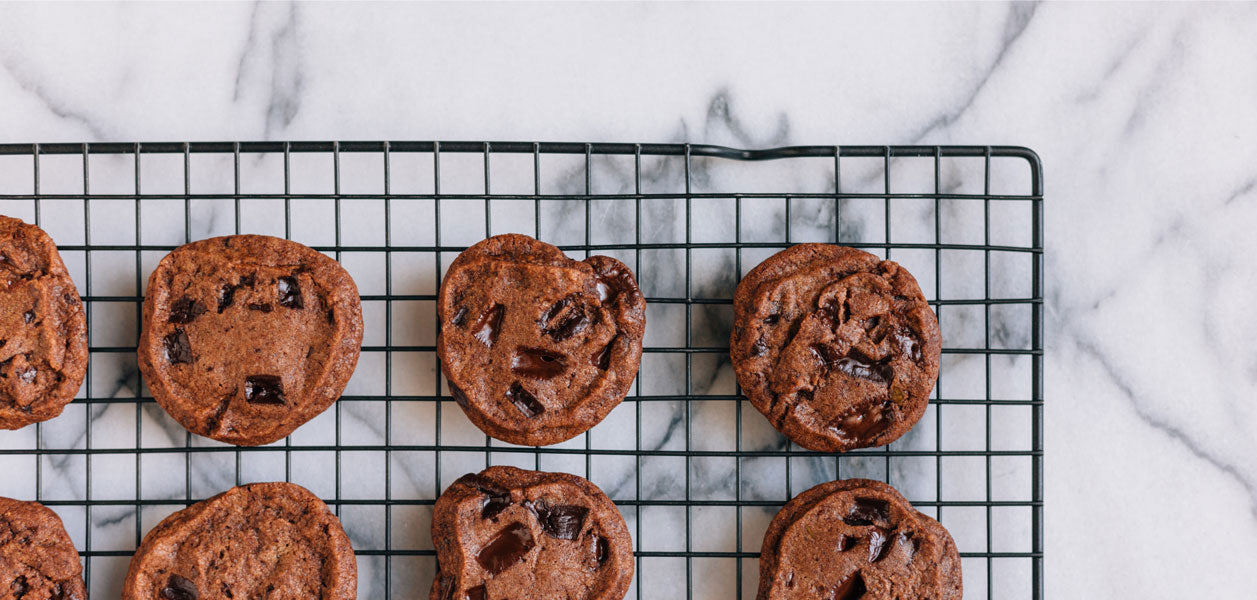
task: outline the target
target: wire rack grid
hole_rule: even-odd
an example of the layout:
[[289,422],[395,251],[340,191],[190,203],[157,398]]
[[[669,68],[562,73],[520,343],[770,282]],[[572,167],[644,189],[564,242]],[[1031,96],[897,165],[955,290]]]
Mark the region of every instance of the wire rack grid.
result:
[[[0,495],[39,500],[59,512],[80,549],[93,597],[116,597],[130,556],[146,531],[166,515],[235,484],[280,479],[304,484],[325,499],[343,520],[359,555],[360,598],[425,597],[436,565],[427,529],[435,496],[457,476],[493,463],[572,472],[591,478],[616,500],[634,535],[638,566],[630,598],[754,598],[760,539],[771,516],[791,497],[818,482],[857,476],[886,480],[950,529],[961,550],[967,598],[1041,598],[1043,594],[1043,260],[1042,175],[1038,157],[1026,148],[979,146],[806,146],[750,151],[708,145],[499,142],[176,142],[178,143],[0,144],[0,212],[40,224],[57,242],[87,305],[92,356],[85,388],[60,418],[15,432],[0,432]],[[194,437],[169,419],[146,392],[133,363],[144,285],[159,258],[182,242],[227,233],[266,233],[296,239],[339,259],[360,284],[368,330],[359,368],[340,402],[285,440],[262,448],[237,448]],[[920,281],[945,333],[941,375],[926,416],[908,435],[888,446],[836,455],[810,452],[788,443],[738,393],[727,356],[732,291],[740,276],[768,255],[800,241],[826,241],[859,247],[904,264]],[[508,230],[535,235],[576,257],[610,253],[633,267],[647,297],[649,322],[641,370],[630,396],[601,425],[567,443],[537,449],[492,441],[470,425],[445,391],[435,355],[435,295],[447,262],[474,241]]]

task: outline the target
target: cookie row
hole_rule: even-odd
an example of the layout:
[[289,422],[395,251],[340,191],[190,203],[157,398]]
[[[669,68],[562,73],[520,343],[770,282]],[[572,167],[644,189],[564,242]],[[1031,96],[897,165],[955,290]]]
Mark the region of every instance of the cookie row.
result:
[[[510,590],[530,590],[515,599],[550,598],[620,599],[627,592],[634,570],[632,542],[620,511],[602,491],[582,477],[499,466],[459,478],[443,492],[434,505],[431,530],[439,567],[430,594],[434,600],[502,598]],[[239,486],[173,513],[148,532],[132,557],[122,592],[122,600],[191,600],[264,598],[350,600],[357,596],[357,572],[354,550],[337,517],[320,499],[298,484],[275,482]],[[0,598],[23,600],[87,600],[78,554],[57,514],[40,504],[0,498]]]
[[[353,279],[336,261],[299,243],[266,236],[237,235],[198,241],[177,248],[162,259],[148,280],[137,363],[154,398],[177,421],[193,433],[240,446],[277,442],[331,405],[340,396],[356,365],[363,336],[362,306]],[[556,247],[522,235],[506,233],[473,245],[453,260],[439,290],[437,351],[451,394],[473,423],[492,437],[516,444],[547,445],[570,439],[599,423],[627,394],[640,365],[646,317],[645,300],[630,269],[620,261],[600,255],[573,261]],[[938,373],[941,342],[936,318],[912,275],[895,263],[855,249],[823,244],[801,244],[775,254],[751,270],[736,288],[730,353],[739,383],[752,404],[792,441],[815,451],[841,451],[891,443],[921,418]],[[12,429],[56,416],[81,385],[88,357],[84,308],[51,239],[38,228],[4,216],[0,221],[0,271],[7,283],[0,295],[0,427]]]
[[[459,478],[440,495],[433,508],[431,531],[438,566],[429,595],[431,600],[551,599],[619,600],[627,593],[634,571],[632,540],[619,510],[599,488],[579,476],[498,466]],[[170,515],[146,534],[131,560],[122,593],[122,600],[203,600],[223,598],[317,598],[321,600],[350,600],[356,597],[357,574],[354,550],[338,519],[320,499],[296,484],[277,482],[239,486]],[[830,598],[836,600],[924,599],[957,600],[961,599],[960,559],[954,541],[938,522],[918,512],[890,485],[874,481],[855,479],[817,485],[787,502],[768,527],[761,552],[758,600]],[[87,600],[77,553],[58,516],[38,503],[0,498],[0,597],[33,600]]]
[[[157,402],[188,431],[234,444],[255,445],[279,440],[332,404],[340,396],[357,363],[363,332],[360,300],[351,276],[334,260],[298,243],[271,237],[246,235],[215,238],[181,246],[163,258],[149,279],[143,327],[138,346],[138,365]],[[84,306],[51,238],[38,227],[0,215],[0,429],[15,429],[58,416],[83,384],[89,354]]]
[[[906,433],[923,415],[938,374],[941,339],[936,318],[913,276],[897,264],[853,248],[822,244],[800,244],[778,253],[752,269],[736,288],[730,354],[741,387],[753,405],[794,442],[816,451],[841,451],[888,444]],[[511,443],[535,445],[559,443],[591,428],[624,398],[639,367],[645,324],[645,301],[629,268],[615,259],[597,255],[575,262],[557,248],[523,235],[508,234],[489,238],[467,249],[452,264],[440,290],[438,352],[453,396],[475,424],[491,436]]]

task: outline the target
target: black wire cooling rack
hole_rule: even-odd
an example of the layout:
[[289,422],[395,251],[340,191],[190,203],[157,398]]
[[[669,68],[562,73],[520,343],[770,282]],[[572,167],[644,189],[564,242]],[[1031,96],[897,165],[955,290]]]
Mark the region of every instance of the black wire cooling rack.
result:
[[[87,304],[93,358],[85,388],[60,418],[16,432],[0,432],[0,495],[39,500],[59,512],[80,550],[93,597],[117,597],[129,558],[145,532],[167,514],[237,483],[285,479],[309,486],[338,512],[359,554],[360,598],[425,598],[435,567],[427,529],[434,497],[457,476],[492,463],[574,472],[592,479],[614,498],[634,532],[638,572],[630,598],[754,598],[762,531],[785,500],[819,482],[856,475],[889,481],[950,529],[961,550],[967,597],[1040,599],[1043,595],[1042,182],[1039,158],[1025,147],[807,146],[748,151],[708,145],[490,142],[217,142],[212,143],[0,144],[0,212],[37,223],[53,234]],[[297,239],[342,261],[360,284],[368,331],[358,372],[338,404],[282,442],[259,448],[236,448],[193,437],[166,416],[142,387],[133,361],[144,284],[155,263],[177,244],[214,235],[257,232]],[[448,260],[482,237],[508,231],[529,233],[578,256],[612,254],[633,266],[647,296],[649,325],[641,372],[631,395],[603,424],[569,442],[541,449],[491,441],[468,424],[443,389],[435,354],[435,293]],[[902,263],[916,275],[940,318],[944,343],[940,380],[926,415],[913,431],[890,446],[837,455],[808,452],[785,442],[737,392],[727,357],[732,292],[741,274],[778,249],[803,241],[825,241],[860,247]]]

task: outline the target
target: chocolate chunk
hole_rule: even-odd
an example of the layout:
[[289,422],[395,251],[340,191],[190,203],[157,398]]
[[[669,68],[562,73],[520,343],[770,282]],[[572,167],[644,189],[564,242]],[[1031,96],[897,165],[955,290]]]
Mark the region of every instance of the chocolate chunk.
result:
[[193,360],[189,339],[183,328],[176,328],[175,331],[169,334],[164,337],[164,351],[166,360],[171,364],[190,364]]
[[213,415],[207,419],[206,427],[208,431],[212,432],[217,431],[223,414],[229,406],[238,391],[237,387],[231,394],[223,396],[219,401],[215,411]]
[[844,579],[834,590],[834,592],[830,597],[836,600],[858,600],[864,596],[867,590],[861,572],[857,570],[854,574]]
[[834,367],[843,358],[838,355],[838,351],[831,346],[826,344],[813,344],[808,348],[812,355],[824,369],[828,370]]
[[507,392],[508,399],[527,417],[532,418],[545,412],[545,407],[536,398],[532,393],[523,388],[519,382],[514,382]]
[[255,285],[257,278],[253,275],[247,275],[240,278],[238,284],[225,284],[220,287],[220,295],[218,303],[217,311],[220,315],[227,308],[233,304],[235,291],[242,287],[251,287]]
[[610,553],[608,540],[601,536],[597,536],[595,542],[595,559],[600,566],[604,564],[609,558]]
[[763,337],[759,337],[752,345],[751,352],[751,356],[757,357],[767,355],[768,349]]
[[557,342],[565,340],[586,329],[589,322],[584,306],[580,302],[580,293],[573,293],[556,302],[543,313],[542,318],[543,327],[542,331],[543,335],[549,335]]
[[445,575],[441,575],[439,581],[439,600],[454,600],[457,586],[457,579]]
[[34,322],[36,317],[34,311],[26,311],[23,316],[24,322],[26,324],[30,324]]
[[875,316],[864,320],[863,325],[864,331],[867,333],[872,331],[878,327],[881,321],[880,317]]
[[850,376],[877,382],[888,382],[892,377],[892,371],[886,360],[880,361],[875,361],[853,349],[847,356],[839,359],[833,363],[839,370]]
[[476,557],[478,562],[491,576],[496,575],[524,559],[527,554],[534,546],[534,540],[528,528],[522,524],[517,522],[509,525],[502,530],[477,553]]
[[509,493],[505,495],[487,495],[482,504],[481,519],[491,519],[511,505]]
[[621,293],[640,294],[631,273],[616,269],[599,274],[595,287],[600,301],[605,304],[613,300]]
[[14,592],[12,597],[21,600],[29,590],[29,586],[25,575],[20,575],[11,584],[10,589]]
[[619,334],[600,351],[596,354],[590,362],[603,371],[609,370],[611,357],[613,348],[619,340]]
[[468,310],[466,307],[460,307],[452,318],[451,317],[450,323],[455,326],[461,326],[465,320]]
[[273,309],[271,303],[251,303],[246,306],[249,310],[261,312],[266,313],[270,313]]
[[880,527],[874,527],[870,534],[869,541],[869,563],[874,563],[882,559],[891,546],[889,531]]
[[527,507],[535,513],[544,532],[557,539],[572,540],[577,539],[589,511],[586,507],[574,505],[551,505],[540,499],[535,502],[526,503]]
[[504,315],[505,310],[505,306],[501,304],[496,304],[491,308],[479,317],[473,327],[473,336],[487,347],[492,347],[493,343],[496,342]]
[[841,324],[840,309],[836,304],[831,303],[819,307],[815,314],[824,329],[835,330]]
[[450,394],[457,404],[465,410],[468,408],[468,400],[464,392],[456,386],[446,380],[449,388]]
[[551,327],[544,330],[543,333],[551,336],[556,342],[565,340],[582,331],[588,326],[588,319],[582,306],[568,313],[560,319]]
[[485,496],[481,505],[481,519],[490,519],[499,514],[510,505],[510,492],[485,477],[475,476],[470,483]]
[[161,598],[164,600],[198,600],[198,591],[195,585],[189,580],[177,574],[172,574],[161,591]]
[[579,293],[572,293],[557,301],[550,306],[541,316],[541,322],[544,327],[548,327],[553,320],[562,313],[565,308],[572,304],[575,300],[579,298]]
[[300,309],[304,308],[302,293],[296,277],[286,276],[278,278],[277,283],[278,299],[278,303],[282,306],[293,309]]
[[837,545],[838,552],[844,552],[855,546],[860,540],[860,536],[852,536],[844,534],[840,534]]
[[920,540],[916,539],[913,531],[903,530],[899,530],[896,540],[896,544],[906,550],[910,561],[919,549]]
[[170,323],[181,324],[186,324],[193,321],[207,310],[203,304],[191,298],[185,296],[174,302],[171,307],[168,320]]
[[544,531],[555,538],[569,540],[575,540],[583,527],[589,508],[573,505],[559,505],[551,507],[547,516],[542,521]]
[[72,590],[64,587],[61,583],[57,583],[54,587],[53,592],[53,597],[49,600],[81,600]]
[[284,394],[282,377],[273,375],[255,375],[246,377],[245,388],[245,400],[252,404],[281,405],[286,404],[287,400]]
[[232,305],[234,300],[234,294],[237,288],[234,285],[226,284],[220,287],[219,298],[217,307],[217,311],[220,315],[224,310]]
[[468,589],[466,593],[466,600],[486,600],[487,598],[486,586],[482,583],[481,585]]
[[889,507],[889,502],[881,499],[864,497],[857,497],[850,509],[847,516],[843,519],[846,524],[853,526],[866,526],[875,524],[884,525],[889,525],[890,520]]
[[780,321],[781,315],[778,313],[773,313],[762,319],[762,322],[768,325],[774,325]]
[[911,332],[906,329],[900,329],[892,336],[899,347],[902,354],[908,356],[914,361],[920,362],[922,356],[920,346],[917,339]]
[[871,409],[863,406],[854,406],[840,416],[831,423],[829,430],[835,434],[845,443],[862,443],[872,439],[879,435],[890,427],[895,418],[893,410],[888,401],[879,406]]
[[536,348],[519,347],[512,358],[510,367],[512,372],[518,375],[539,380],[548,380],[560,375],[567,369],[566,357],[558,353]]

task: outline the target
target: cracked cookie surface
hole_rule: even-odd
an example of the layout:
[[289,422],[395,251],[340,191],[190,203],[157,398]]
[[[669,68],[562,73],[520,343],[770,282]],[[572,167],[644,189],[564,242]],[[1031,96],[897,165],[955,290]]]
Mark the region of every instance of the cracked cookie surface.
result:
[[42,229],[10,217],[0,216],[0,429],[16,429],[58,416],[80,388],[85,375],[89,354],[84,306],[52,240]]
[[796,496],[771,520],[762,546],[757,600],[800,600],[822,598],[837,600],[897,600],[901,599],[962,600],[961,562],[957,548],[949,533],[937,521],[915,510],[891,485],[872,480],[850,479],[820,484]]
[[573,600],[621,600],[627,591],[634,571],[632,541],[621,514],[611,500],[591,482],[571,474],[531,471],[505,466],[497,466],[458,478],[438,499],[433,510],[432,537],[437,553],[438,571],[430,593],[430,600],[547,600],[558,598]]
[[565,441],[593,427],[624,399],[639,369],[645,324],[645,301],[629,268],[616,259],[594,255],[582,261],[571,260],[556,247],[523,235],[505,234],[482,240],[454,259],[441,285],[437,308],[441,326],[436,348],[452,395],[473,423],[490,436],[514,444],[545,445]]
[[192,600],[265,598],[269,600],[351,600],[356,597],[356,561],[350,542],[337,518],[321,500],[299,485],[280,482],[241,485],[170,515],[145,535],[130,564],[122,592],[122,600]]
[[739,383],[749,400],[781,432],[801,446],[818,451],[841,451],[888,444],[903,435],[922,417],[938,373],[941,342],[937,321],[914,278],[902,266],[856,249],[825,244],[800,244],[775,254],[750,271],[738,285],[734,299],[734,325],[729,348]]
[[329,407],[342,393],[358,360],[363,333],[361,305],[356,286],[347,272],[334,260],[302,244],[268,236],[240,235],[208,239],[181,246],[165,256],[151,275],[144,304],[144,325],[138,352],[138,364],[155,399],[178,422],[193,433],[236,445],[261,445],[279,440]]
[[0,497],[0,600],[85,600],[87,596],[81,573],[80,558],[60,519],[54,511],[40,504]]

